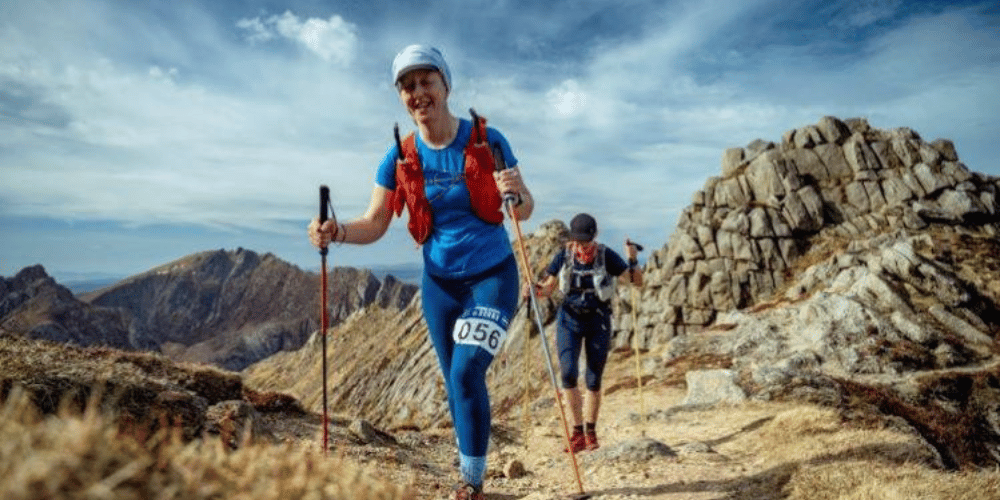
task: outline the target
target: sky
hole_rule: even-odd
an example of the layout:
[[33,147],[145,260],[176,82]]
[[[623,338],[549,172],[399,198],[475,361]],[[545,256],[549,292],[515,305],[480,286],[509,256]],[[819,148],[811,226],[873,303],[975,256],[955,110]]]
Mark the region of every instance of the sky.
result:
[[[12,276],[24,267],[41,263],[56,279],[133,275],[198,251],[242,248],[274,255],[306,269],[318,269],[319,254],[308,242],[304,228],[318,211],[318,186],[329,185],[336,215],[345,220],[361,215],[369,202],[376,166],[392,142],[392,125],[413,129],[391,83],[392,57],[406,44],[423,43],[439,47],[452,69],[453,89],[448,102],[454,115],[466,117],[471,106],[509,139],[537,206],[522,230],[528,234],[545,222],[589,211],[599,220],[599,239],[619,250],[626,236],[653,250],[666,244],[680,214],[709,177],[720,174],[723,150],[761,139],[779,142],[784,131],[818,122],[822,116],[864,117],[876,128],[910,127],[927,140],[952,139],[963,162],[972,170],[1000,176],[1000,4],[995,2],[871,0],[553,0],[322,1],[196,0],[12,0],[0,7],[0,276]],[[384,238],[370,246],[332,246],[329,265],[379,268],[419,263],[421,256],[401,221],[394,221]]]

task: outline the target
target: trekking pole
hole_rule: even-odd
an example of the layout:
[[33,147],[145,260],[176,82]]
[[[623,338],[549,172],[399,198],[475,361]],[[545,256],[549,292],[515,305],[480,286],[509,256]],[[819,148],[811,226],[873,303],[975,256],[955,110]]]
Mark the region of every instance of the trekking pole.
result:
[[[579,494],[573,497],[577,500],[584,500],[590,497],[584,490],[575,454],[571,443],[568,424],[561,398],[548,344],[545,338],[543,325],[535,294],[535,285],[532,268],[529,262],[519,221],[515,216],[513,210],[515,199],[511,193],[504,193],[504,205],[508,216],[513,222],[523,267],[527,276],[530,302],[536,325],[538,328],[546,362],[552,385],[555,392],[556,402],[559,409],[564,431],[566,449],[570,456],[579,490]],[[493,150],[497,170],[502,170],[508,168],[501,147],[495,144]]]
[[[324,246],[320,249],[321,261],[321,301],[320,324],[322,351],[322,370],[323,440],[324,457],[328,455],[329,443],[328,389],[327,384],[327,339],[328,317],[327,307],[328,303],[327,290],[328,286],[327,261],[328,247]],[[321,224],[328,220],[328,207],[332,210],[328,186],[320,185],[320,193],[319,220]]]
[[[522,434],[524,438],[525,447],[529,446],[527,438],[530,425],[530,416],[529,411],[530,399],[530,376],[532,369],[530,343],[530,329],[525,328],[525,334],[523,346],[523,359],[525,364],[523,382],[522,415]],[[526,311],[526,319],[530,319],[530,311]],[[528,287],[529,293],[532,293],[529,283]]]
[[[637,319],[637,311],[638,303],[636,286],[632,284],[631,288],[632,302],[631,306],[633,334],[633,345],[635,361],[636,375],[637,384],[640,402],[640,416],[645,422],[646,416],[643,391],[643,384],[641,376],[641,363],[640,359],[641,353],[638,340],[639,333]],[[634,267],[637,263],[637,259],[629,259],[630,269],[630,278],[634,282]],[[634,246],[638,252],[642,252],[643,246],[626,238],[626,245]]]

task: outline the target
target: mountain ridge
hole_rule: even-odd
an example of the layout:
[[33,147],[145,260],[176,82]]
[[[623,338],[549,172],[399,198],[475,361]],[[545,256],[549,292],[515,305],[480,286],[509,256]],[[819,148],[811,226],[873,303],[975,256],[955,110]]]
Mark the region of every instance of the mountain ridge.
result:
[[[40,265],[27,269],[4,283],[18,299],[6,298],[0,318],[6,329],[36,338],[70,341],[78,345],[108,345],[119,348],[164,352],[176,360],[205,362],[236,371],[277,351],[298,348],[319,324],[319,275],[303,270],[268,253],[263,255],[241,248],[231,251],[209,250],[191,254],[77,297],[49,277]],[[413,298],[417,288],[388,275],[379,281],[371,271],[335,266],[328,271],[330,322],[336,324],[356,309],[370,304],[399,308]],[[63,315],[50,322],[51,314],[41,316],[28,310],[18,311],[21,304],[43,300],[28,301],[28,296],[50,297],[56,310],[88,311],[71,327],[75,337],[59,331],[59,322],[73,319]],[[103,320],[89,325],[84,319],[92,316]],[[37,324],[44,321],[47,329],[43,332]],[[109,334],[112,323],[119,329]]]

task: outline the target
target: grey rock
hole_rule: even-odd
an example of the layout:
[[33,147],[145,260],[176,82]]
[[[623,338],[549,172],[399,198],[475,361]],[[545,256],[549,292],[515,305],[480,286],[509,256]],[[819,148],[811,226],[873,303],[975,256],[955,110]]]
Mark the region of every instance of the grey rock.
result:
[[690,371],[685,374],[688,391],[682,405],[729,403],[740,403],[746,400],[746,393],[735,383],[735,375],[732,370],[704,370]]
[[602,462],[609,461],[621,461],[635,463],[644,463],[654,459],[663,458],[673,458],[677,456],[676,452],[664,443],[650,438],[641,438],[641,439],[608,445],[604,445],[600,448],[583,456],[585,460]]

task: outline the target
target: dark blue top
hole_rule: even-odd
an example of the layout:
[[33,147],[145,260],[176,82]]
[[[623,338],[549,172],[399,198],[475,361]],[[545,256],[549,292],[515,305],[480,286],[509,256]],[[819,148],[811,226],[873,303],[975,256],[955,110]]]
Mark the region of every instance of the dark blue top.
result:
[[[595,295],[591,276],[585,275],[580,278],[580,288],[571,287],[564,299],[563,306],[581,310],[605,308],[610,308],[610,302],[603,302]],[[604,264],[607,274],[613,279],[628,270],[628,265],[622,257],[614,251],[605,246]],[[567,252],[565,247],[558,251],[546,269],[547,275],[558,276],[565,262]],[[599,257],[595,256],[594,262],[590,264],[583,264],[573,259],[573,270],[588,271],[593,269],[596,262]]]

